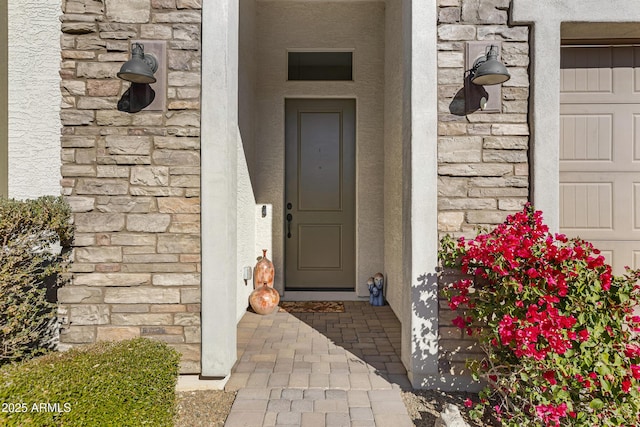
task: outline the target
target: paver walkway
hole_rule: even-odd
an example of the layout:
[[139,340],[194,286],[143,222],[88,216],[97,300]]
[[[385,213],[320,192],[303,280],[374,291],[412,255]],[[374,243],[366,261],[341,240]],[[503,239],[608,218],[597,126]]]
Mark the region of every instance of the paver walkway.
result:
[[414,426],[400,397],[400,387],[410,387],[404,367],[399,359],[400,337],[400,324],[389,306],[373,307],[367,302],[345,302],[345,313],[276,313],[266,316],[247,312],[238,325],[238,361],[226,386],[226,390],[237,390],[237,396],[224,427],[294,426],[303,427],[378,426],[407,427]]

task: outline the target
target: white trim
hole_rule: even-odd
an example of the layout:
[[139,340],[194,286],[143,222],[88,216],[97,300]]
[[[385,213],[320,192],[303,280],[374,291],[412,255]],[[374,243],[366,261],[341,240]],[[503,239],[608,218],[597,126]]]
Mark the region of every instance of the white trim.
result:
[[543,211],[545,221],[553,232],[559,230],[559,150],[560,128],[560,60],[561,26],[562,22],[640,22],[640,11],[637,0],[610,0],[606,3],[599,0],[538,0],[534,2],[530,0],[513,0],[512,11],[513,24],[532,24],[531,49],[531,106],[530,119],[531,123],[532,175],[532,201],[536,208]]

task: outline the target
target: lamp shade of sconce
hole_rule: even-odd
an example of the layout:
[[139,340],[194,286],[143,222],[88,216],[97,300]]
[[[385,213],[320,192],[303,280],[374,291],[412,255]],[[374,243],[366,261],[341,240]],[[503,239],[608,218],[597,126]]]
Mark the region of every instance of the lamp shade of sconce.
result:
[[503,83],[509,80],[511,76],[504,64],[497,59],[498,55],[498,49],[496,45],[492,45],[488,48],[488,52],[484,56],[477,59],[474,64],[473,68],[469,70],[471,82],[476,85],[494,85]]
[[135,42],[132,47],[132,58],[123,64],[117,76],[122,79],[134,83],[139,83],[148,84],[155,83],[156,79],[154,75],[158,68],[158,62],[154,55],[144,53],[144,45]]

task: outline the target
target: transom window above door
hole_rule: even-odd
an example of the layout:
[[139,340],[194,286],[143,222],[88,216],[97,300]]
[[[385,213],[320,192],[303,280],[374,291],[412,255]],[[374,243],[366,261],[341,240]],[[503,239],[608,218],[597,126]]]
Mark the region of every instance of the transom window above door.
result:
[[353,80],[353,52],[288,52],[288,80],[293,81],[349,81]]

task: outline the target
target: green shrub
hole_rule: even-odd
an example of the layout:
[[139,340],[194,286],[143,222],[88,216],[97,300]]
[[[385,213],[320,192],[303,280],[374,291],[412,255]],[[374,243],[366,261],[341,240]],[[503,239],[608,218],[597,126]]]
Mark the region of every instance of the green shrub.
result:
[[[73,236],[73,227],[70,223],[70,209],[62,198],[43,197],[35,200],[22,201],[10,200],[0,198],[0,365],[40,354],[50,347],[55,336],[55,321],[56,305],[52,296],[47,299],[47,289],[53,294],[59,281],[59,274],[63,271],[67,261]],[[63,250],[54,250],[58,243]]]
[[470,240],[445,238],[439,255],[445,267],[458,267],[471,277],[454,283],[446,293],[451,309],[466,308],[465,317],[459,316],[452,322],[472,335],[476,333],[486,356],[482,361],[472,360],[469,364],[477,379],[482,379],[490,386],[481,393],[481,402],[473,412],[478,416],[489,406],[502,421],[502,425],[511,427],[608,426],[640,427],[640,336],[640,316],[634,315],[634,309],[640,300],[640,270],[628,270],[623,276],[614,276],[599,251],[587,242],[551,233],[542,221],[542,214],[527,203],[524,210],[508,217],[505,223]]
[[0,370],[0,401],[3,405],[0,415],[0,426],[115,426],[172,426],[175,412],[175,387],[178,374],[179,354],[162,342],[139,338],[133,340],[115,342],[104,342],[81,348],[76,348],[64,353],[53,353],[18,364],[7,365]]

